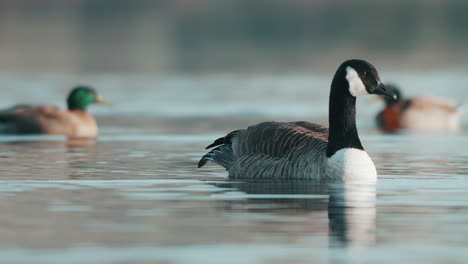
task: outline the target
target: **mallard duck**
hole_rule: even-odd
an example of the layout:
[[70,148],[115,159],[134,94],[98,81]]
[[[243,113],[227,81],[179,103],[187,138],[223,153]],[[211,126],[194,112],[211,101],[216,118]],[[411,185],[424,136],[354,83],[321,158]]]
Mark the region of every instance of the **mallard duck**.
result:
[[462,112],[459,106],[453,101],[444,98],[421,96],[420,97],[404,98],[400,89],[396,85],[388,84],[388,89],[397,94],[398,98],[395,102],[384,97],[385,108],[376,115],[376,122],[379,128],[386,132],[391,133],[396,132],[400,129],[407,129],[411,131],[422,132],[457,132],[460,128],[460,119]]
[[225,136],[214,141],[208,148],[214,148],[200,159],[198,167],[205,165],[208,161],[212,161],[226,168],[232,178],[258,179],[263,178],[288,178],[324,181],[348,180],[353,181],[375,182],[377,178],[376,168],[360,142],[356,125],[356,97],[371,94],[385,95],[394,98],[395,94],[387,89],[382,83],[375,67],[366,61],[358,60],[347,60],[339,66],[332,81],[329,103],[329,128],[303,121],[295,122],[265,122],[232,132]]
[[97,136],[98,132],[97,123],[93,116],[86,112],[86,108],[92,103],[105,104],[111,104],[106,101],[93,89],[87,86],[78,86],[71,91],[67,99],[67,103],[68,109],[62,109],[58,107],[50,105],[42,105],[38,106],[30,105],[17,105],[0,112],[0,133],[7,134],[47,134],[64,135],[70,138],[93,138]]

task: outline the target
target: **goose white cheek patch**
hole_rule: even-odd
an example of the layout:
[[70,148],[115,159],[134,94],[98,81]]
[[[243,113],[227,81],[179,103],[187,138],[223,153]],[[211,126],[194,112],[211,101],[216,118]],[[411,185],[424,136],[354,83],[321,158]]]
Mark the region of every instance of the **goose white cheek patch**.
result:
[[369,94],[365,87],[365,86],[362,81],[358,74],[352,67],[348,66],[346,69],[346,78],[348,82],[349,86],[349,90],[350,94],[354,96],[367,95]]

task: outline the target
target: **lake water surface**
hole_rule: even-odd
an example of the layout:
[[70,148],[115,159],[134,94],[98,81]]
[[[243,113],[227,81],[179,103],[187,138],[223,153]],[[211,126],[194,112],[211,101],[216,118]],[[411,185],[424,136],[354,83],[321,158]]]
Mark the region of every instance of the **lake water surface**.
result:
[[[61,137],[29,136],[0,136],[0,258],[2,263],[169,263],[183,264],[233,263],[465,263],[468,255],[468,132],[452,135],[382,135],[373,128],[373,116],[381,105],[369,102],[370,97],[358,100],[358,124],[362,142],[379,171],[378,185],[319,185],[305,181],[285,181],[245,182],[228,180],[223,169],[211,163],[198,170],[195,165],[205,152],[204,147],[231,130],[266,120],[308,120],[326,124],[330,76],[184,76],[164,77],[107,75],[103,76],[81,76],[85,83],[93,83],[115,106],[111,108],[94,106],[89,110],[97,115],[101,136],[95,141],[70,141]],[[1,73],[1,80],[12,88],[2,90],[1,105],[5,107],[16,102],[49,102],[61,105],[68,89],[79,77],[46,75],[27,77]],[[461,73],[390,74],[388,79],[397,79],[408,87],[407,94],[446,95],[460,101],[468,97],[464,84],[468,81]]]

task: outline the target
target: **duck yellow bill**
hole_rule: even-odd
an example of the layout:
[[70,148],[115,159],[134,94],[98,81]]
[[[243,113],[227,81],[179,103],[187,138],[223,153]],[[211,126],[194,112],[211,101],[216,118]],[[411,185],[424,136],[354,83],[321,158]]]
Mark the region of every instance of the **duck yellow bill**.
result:
[[96,98],[95,102],[99,104],[110,105],[112,105],[112,103],[108,101],[105,100],[102,96],[98,95]]

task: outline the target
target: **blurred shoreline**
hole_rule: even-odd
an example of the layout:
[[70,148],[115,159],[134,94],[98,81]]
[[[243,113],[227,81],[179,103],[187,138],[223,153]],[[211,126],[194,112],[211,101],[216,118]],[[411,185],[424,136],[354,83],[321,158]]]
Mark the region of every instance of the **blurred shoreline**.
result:
[[468,2],[455,0],[441,1],[428,1],[418,0],[385,2],[367,0],[351,1],[256,1],[242,0],[233,2],[204,0],[138,1],[107,0],[39,1],[23,0],[19,1],[1,1],[0,9],[0,72],[51,72],[80,74],[85,73],[221,73],[225,72],[246,73],[330,72],[336,70],[336,65],[349,58],[362,58],[373,62],[381,68],[393,71],[468,68],[468,35],[466,29],[468,25]]

